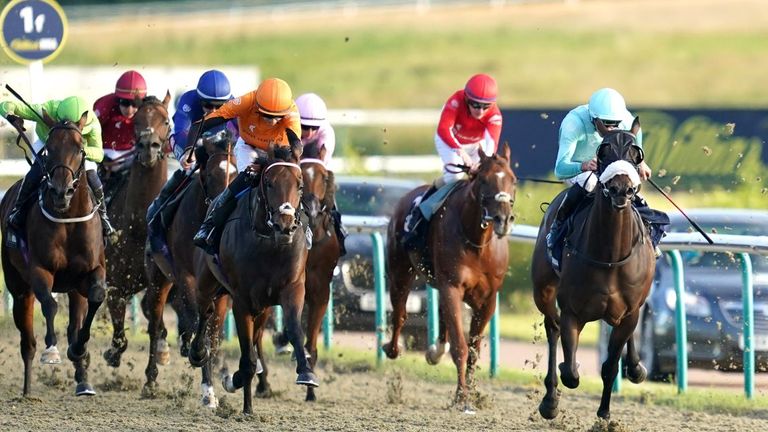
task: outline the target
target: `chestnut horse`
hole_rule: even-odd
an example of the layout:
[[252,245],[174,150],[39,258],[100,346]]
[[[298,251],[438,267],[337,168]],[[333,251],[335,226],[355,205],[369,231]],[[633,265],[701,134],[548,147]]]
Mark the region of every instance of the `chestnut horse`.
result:
[[[299,221],[303,182],[299,160],[301,153],[301,140],[288,128],[290,147],[269,148],[269,159],[265,162],[257,184],[244,195],[223,229],[219,254],[215,260],[207,256],[210,268],[232,296],[233,312],[237,329],[241,354],[238,371],[224,378],[224,389],[231,393],[242,387],[244,398],[243,413],[252,413],[252,379],[258,368],[257,354],[254,350],[254,332],[263,329],[270,306],[281,305],[284,311],[287,336],[296,353],[302,353],[304,338],[301,322],[305,291],[305,267],[308,253],[305,232]],[[210,354],[206,346],[207,323],[211,314],[211,301],[216,293],[211,289],[205,290],[201,283],[198,294],[198,307],[200,318],[190,354],[191,364],[202,364]],[[317,380],[305,355],[297,355],[297,385],[318,386]]]
[[569,388],[576,388],[579,384],[578,366],[575,358],[580,333],[587,322],[602,319],[613,327],[609,341],[607,357],[601,368],[603,391],[597,415],[608,420],[610,416],[610,401],[613,384],[618,372],[618,362],[624,346],[627,345],[627,375],[631,382],[640,383],[646,378],[646,370],[641,364],[632,334],[638,321],[640,308],[648,295],[655,269],[655,261],[652,243],[639,215],[630,204],[640,183],[636,167],[642,160],[642,152],[636,144],[635,135],[640,127],[636,118],[631,131],[608,131],[601,123],[597,129],[604,138],[597,152],[599,180],[591,207],[574,215],[574,230],[567,234],[560,275],[555,272],[546,256],[546,236],[557,208],[565,193],[561,192],[550,205],[542,220],[532,259],[533,297],[538,308],[543,314],[548,343],[548,371],[545,379],[546,393],[538,408],[543,418],[552,419],[558,415],[559,392],[556,366],[557,342],[561,334],[564,360],[559,366],[562,383]]
[[143,99],[133,119],[135,138],[134,160],[129,170],[127,182],[118,183],[109,206],[109,211],[111,219],[119,231],[118,240],[107,249],[108,285],[107,302],[113,326],[112,347],[103,353],[108,366],[119,367],[122,353],[127,349],[127,339],[125,333],[125,314],[127,301],[134,295],[147,288],[149,284],[144,268],[144,250],[147,233],[146,216],[147,208],[167,180],[167,161],[164,154],[168,148],[171,131],[168,107],[171,97],[168,92],[162,102],[152,95]]
[[[427,361],[431,364],[438,363],[450,339],[450,352],[457,369],[457,387],[454,404],[470,414],[473,410],[468,393],[468,384],[473,382],[475,365],[478,358],[483,332],[496,307],[496,297],[508,268],[508,232],[514,219],[512,211],[515,195],[517,178],[509,166],[510,151],[505,144],[502,155],[487,156],[480,150],[480,162],[476,169],[469,171],[469,180],[462,180],[440,209],[432,216],[427,235],[426,250],[407,252],[402,241],[402,230],[406,216],[415,198],[424,192],[427,186],[422,186],[410,192],[399,201],[388,227],[386,263],[392,309],[392,339],[382,348],[389,358],[395,359],[401,351],[398,340],[406,318],[406,300],[417,274],[439,291],[439,324],[438,344],[427,351]],[[465,339],[462,321],[462,300],[473,309],[468,345]]]
[[[231,138],[220,139],[218,135],[202,138],[202,144],[208,156],[205,168],[190,178],[190,186],[182,192],[178,208],[166,234],[170,261],[160,253],[148,256],[146,264],[147,273],[153,282],[149,287],[145,296],[149,326],[150,346],[144,395],[154,395],[157,384],[157,344],[163,339],[162,315],[171,289],[174,284],[176,300],[181,305],[178,310],[180,319],[187,323],[182,335],[181,355],[188,357],[189,346],[197,321],[197,283],[212,283],[212,290],[220,286],[210,272],[205,262],[196,260],[196,255],[206,254],[191,243],[194,234],[201,224],[211,201],[224,190],[237,173]],[[212,364],[208,361],[202,371],[202,404],[215,409],[217,403],[213,389],[211,373]],[[227,296],[220,296],[215,303],[216,319],[211,323],[213,327],[212,334],[217,335],[226,312]],[[213,337],[212,342],[212,351],[216,351],[219,337]]]
[[44,122],[51,128],[45,147],[47,155],[40,154],[36,163],[42,163],[45,175],[38,201],[32,204],[27,216],[21,249],[6,247],[7,228],[6,221],[22,182],[17,182],[5,195],[0,206],[2,221],[2,262],[6,286],[13,297],[13,311],[14,321],[21,334],[20,346],[24,367],[23,396],[29,396],[31,381],[31,364],[35,354],[36,344],[33,326],[35,297],[40,303],[46,323],[45,350],[40,358],[42,362],[59,363],[54,321],[58,306],[51,292],[67,293],[69,298],[68,348],[67,356],[75,365],[76,395],[95,395],[94,390],[88,382],[87,368],[91,359],[87,348],[93,318],[105,297],[105,258],[101,222],[86,179],[84,146],[81,131],[86,123],[87,111],[77,123],[66,121],[56,123],[43,111]]
[[[317,340],[329,300],[331,280],[340,255],[340,245],[334,228],[331,210],[335,204],[335,178],[333,172],[327,169],[324,162],[326,150],[324,146],[318,150],[318,146],[305,147],[300,163],[304,185],[302,205],[309,217],[309,227],[312,233],[312,245],[307,258],[305,304],[307,308],[307,339],[305,345],[306,354],[310,359],[310,366],[313,370],[318,359]],[[306,401],[316,401],[314,387],[307,386]],[[288,340],[282,333],[275,336],[276,345],[288,345]]]

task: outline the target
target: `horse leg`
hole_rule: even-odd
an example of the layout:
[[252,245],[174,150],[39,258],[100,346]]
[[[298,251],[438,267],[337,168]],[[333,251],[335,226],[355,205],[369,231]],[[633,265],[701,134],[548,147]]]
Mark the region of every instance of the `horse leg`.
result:
[[235,392],[238,388],[243,388],[243,398],[244,396],[243,411],[244,414],[252,414],[252,392],[251,387],[252,379],[256,371],[256,356],[253,349],[253,336],[254,318],[249,312],[243,302],[233,298],[233,309],[238,335],[241,354],[239,364],[239,369],[232,376],[227,374],[223,380],[223,386],[225,390],[231,393]]
[[468,349],[463,330],[462,315],[461,311],[462,307],[462,295],[457,287],[450,286],[445,289],[440,291],[440,307],[444,312],[445,323],[449,338],[451,342],[450,352],[457,371],[457,388],[454,403],[455,406],[459,406],[463,409],[465,413],[471,413],[467,391],[466,374],[468,355]]
[[390,342],[384,344],[382,348],[388,358],[393,359],[398,357],[402,348],[399,343],[400,334],[407,318],[406,309],[406,304],[412,285],[414,278],[413,272],[410,268],[409,260],[404,252],[395,257],[388,257],[387,277],[391,303],[393,308],[392,315],[392,333]]
[[627,363],[626,365],[627,369],[627,378],[633,383],[638,384],[644,382],[647,377],[647,370],[640,362],[640,357],[636,347],[634,336],[630,336],[627,342],[627,357],[626,355]]
[[607,357],[601,368],[601,376],[603,383],[603,389],[601,397],[601,402],[597,413],[598,417],[605,419],[610,419],[610,400],[614,382],[618,373],[618,363],[624,347],[632,336],[634,330],[639,318],[639,311],[635,310],[631,315],[627,316],[616,326],[612,330],[607,349]]
[[[70,339],[67,357],[75,364],[76,370],[75,376],[76,386],[76,395],[95,395],[94,391],[87,379],[87,371],[90,361],[90,356],[87,349],[87,345],[90,339],[90,332],[93,321],[99,308],[106,298],[106,282],[105,271],[104,267],[99,267],[86,278],[87,287],[86,291],[87,297],[74,292],[70,297],[70,301],[75,303],[70,305],[70,322],[74,318],[78,325],[74,327],[72,333],[76,336],[73,343]],[[83,320],[83,310],[86,314]]]
[[180,353],[182,357],[188,357],[192,336],[193,338],[198,317],[195,303],[196,291],[196,281],[193,275],[186,273],[179,278],[179,283],[176,284],[176,294],[173,305],[177,313],[180,345]]
[[160,338],[161,322],[164,309],[172,283],[167,281],[159,286],[151,285],[147,288],[145,295],[146,304],[149,306],[149,316],[148,331],[150,339],[148,354],[148,363],[145,372],[146,381],[142,391],[142,397],[151,398],[156,396],[157,381],[156,381],[158,373],[157,362],[158,339]]
[[[15,324],[20,333],[20,350],[24,366],[23,396],[30,396],[31,378],[31,368],[36,348],[36,344],[33,321],[34,313],[34,304],[35,298],[30,291],[20,296],[14,296],[13,309],[13,315]],[[9,268],[6,267],[6,273]]]
[[584,324],[579,321],[573,314],[567,312],[562,314],[560,319],[562,344],[564,360],[559,366],[562,383],[567,387],[573,389],[578,387],[580,378],[578,370],[578,364],[575,359],[576,357],[576,352],[578,348],[579,336]]
[[46,364],[57,364],[61,363],[60,355],[57,346],[57,338],[54,326],[55,317],[58,310],[58,305],[51,293],[53,282],[53,275],[49,272],[41,268],[37,267],[30,270],[30,285],[35,296],[40,303],[41,307],[46,323],[46,331],[45,338],[46,348],[41,355],[40,362]]
[[[167,331],[162,314],[161,313],[159,324],[158,322],[159,333],[157,345],[156,358],[156,363],[160,365],[168,365],[170,362],[170,349],[167,340]],[[150,317],[154,314],[152,313],[153,306],[150,302],[150,296],[147,295],[145,290],[145,294],[142,298],[140,304],[142,311],[149,324]],[[160,272],[157,272],[150,281],[148,286],[159,286],[165,283],[166,279],[159,276]],[[169,290],[173,292],[173,287]],[[149,328],[147,330],[149,334]],[[171,295],[169,291],[169,296]]]
[[103,356],[109,366],[116,368],[120,366],[122,353],[127,349],[128,342],[125,333],[125,316],[127,299],[123,296],[121,291],[115,287],[110,287],[107,291],[107,304],[113,327],[113,333],[111,347],[104,352]]
[[271,309],[267,308],[254,318],[254,347],[256,351],[257,359],[258,363],[256,372],[258,381],[256,389],[256,396],[260,398],[269,398],[273,396],[271,387],[268,381],[268,369],[263,354],[263,336],[267,321],[269,320]]
[[301,317],[304,300],[304,284],[297,286],[286,286],[281,294],[281,305],[284,309],[286,321],[285,325],[287,334],[291,344],[293,346],[297,365],[296,367],[297,377],[295,384],[316,387],[320,385],[306,357],[304,350],[304,335],[301,326]]
[[430,345],[427,349],[425,356],[427,363],[431,365],[438,365],[446,351],[450,350],[450,345],[448,342],[446,326],[442,308],[438,307],[438,330],[437,341],[435,345]]
[[[305,348],[310,358],[310,367],[313,371],[317,363],[318,354],[317,345],[318,337],[324,316],[327,309],[330,292],[330,282],[307,285],[311,295],[307,299],[308,312],[307,317],[307,338]],[[305,401],[312,402],[316,401],[316,396],[313,387],[308,386]]]
[[548,361],[547,374],[544,380],[546,389],[546,393],[539,406],[539,411],[541,416],[546,419],[553,419],[560,413],[558,408],[560,395],[558,388],[557,363],[557,347],[560,336],[560,326],[556,308],[553,301],[550,307],[545,308],[547,312],[544,317],[544,323],[548,345]]
[[[222,295],[212,301],[213,311],[214,315],[211,321],[210,315],[206,316],[208,337],[210,349],[207,361],[202,364],[202,394],[201,403],[208,408],[216,408],[218,404],[213,387],[213,369],[218,360],[219,352],[219,345],[221,338],[221,331],[226,313],[227,309],[227,296]],[[193,350],[190,342],[190,352]],[[201,315],[199,320],[204,319]]]
[[[494,312],[496,307],[496,297],[495,290],[486,303],[473,311],[472,319],[470,329],[469,351],[466,371],[467,377],[467,384],[470,391],[474,393],[478,393],[475,380],[476,365],[480,355],[482,339],[484,331]],[[471,402],[467,405],[472,409]]]

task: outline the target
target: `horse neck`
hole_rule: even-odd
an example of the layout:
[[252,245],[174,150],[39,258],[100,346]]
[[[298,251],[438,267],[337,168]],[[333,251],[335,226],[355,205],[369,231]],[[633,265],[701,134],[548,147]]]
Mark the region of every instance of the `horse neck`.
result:
[[624,209],[617,210],[612,207],[611,200],[598,192],[589,216],[583,238],[586,238],[586,252],[593,258],[608,261],[619,261],[630,254],[638,234],[634,219],[631,203]]
[[483,214],[482,205],[479,195],[473,191],[474,182],[470,181],[459,193],[455,194],[457,205],[461,205],[460,218],[459,222],[464,235],[469,242],[479,245],[482,245],[488,242],[493,230],[488,228],[484,229],[481,226]]
[[145,166],[136,159],[132,162],[126,194],[126,199],[127,203],[134,204],[140,212],[145,212],[148,205],[160,191],[167,180],[167,162],[165,158],[161,158],[152,166]]

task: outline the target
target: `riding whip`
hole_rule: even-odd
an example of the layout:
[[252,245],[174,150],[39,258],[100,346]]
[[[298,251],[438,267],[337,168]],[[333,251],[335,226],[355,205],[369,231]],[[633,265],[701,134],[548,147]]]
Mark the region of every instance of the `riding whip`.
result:
[[41,115],[34,109],[32,107],[29,103],[27,103],[23,97],[7,84],[5,84],[5,88],[14,96],[21,102],[29,108],[39,119],[45,123],[45,121]]
[[714,244],[713,240],[705,233],[703,229],[684,212],[672,199],[666,192],[651,179],[649,177],[648,181],[671,203],[677,208],[680,212],[691,224],[708,242],[710,244]]
[[556,184],[563,184],[563,181],[557,180],[544,179],[525,177],[517,177],[518,180],[524,181],[528,181],[541,183]]

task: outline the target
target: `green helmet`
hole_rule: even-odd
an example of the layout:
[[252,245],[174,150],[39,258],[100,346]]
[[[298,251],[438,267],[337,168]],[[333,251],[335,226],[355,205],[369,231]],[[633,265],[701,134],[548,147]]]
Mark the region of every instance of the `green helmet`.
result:
[[90,108],[83,98],[76,96],[71,96],[62,100],[59,104],[57,108],[56,116],[59,121],[68,120],[74,122],[78,122],[84,112],[89,111]]

